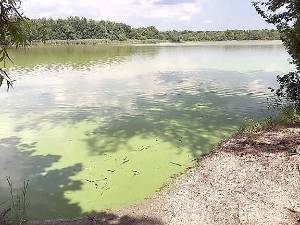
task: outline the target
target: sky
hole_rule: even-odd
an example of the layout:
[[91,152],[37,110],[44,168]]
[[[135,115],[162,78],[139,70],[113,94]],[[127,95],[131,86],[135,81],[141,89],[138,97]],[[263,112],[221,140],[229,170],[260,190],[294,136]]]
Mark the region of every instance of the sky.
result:
[[154,26],[161,30],[215,30],[238,29],[254,29],[273,28],[264,21],[256,12],[254,8],[251,4],[251,0],[23,0],[22,9],[26,16],[32,18],[39,18],[43,17],[50,18],[65,18],[69,16],[77,16],[100,20],[107,20],[125,23],[134,27],[150,26]]

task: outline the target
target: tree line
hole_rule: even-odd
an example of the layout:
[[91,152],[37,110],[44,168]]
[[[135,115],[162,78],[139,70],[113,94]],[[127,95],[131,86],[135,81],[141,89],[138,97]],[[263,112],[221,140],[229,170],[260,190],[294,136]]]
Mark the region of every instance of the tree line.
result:
[[175,42],[188,41],[216,41],[239,40],[280,40],[280,33],[276,30],[237,30],[215,31],[187,31],[189,30],[181,31],[159,31],[155,26],[135,28],[123,23],[120,23],[108,21],[98,21],[77,17],[70,17],[66,19],[28,19],[24,24],[25,33],[29,41],[41,41],[45,42],[48,40],[66,40],[89,39],[102,39],[123,41],[130,40],[151,40],[149,39]]

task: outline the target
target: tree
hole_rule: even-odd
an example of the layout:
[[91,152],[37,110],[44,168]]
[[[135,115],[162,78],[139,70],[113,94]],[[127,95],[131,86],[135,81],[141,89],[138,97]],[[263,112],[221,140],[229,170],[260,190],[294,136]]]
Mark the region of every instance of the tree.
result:
[[20,0],[0,0],[0,86],[2,86],[3,82],[6,82],[8,90],[12,85],[12,81],[5,69],[7,60],[11,60],[8,54],[7,49],[8,45],[13,45],[18,46],[26,44],[26,36],[24,31],[23,22],[22,24],[23,19],[22,15],[18,11],[21,3]]
[[294,71],[282,76],[278,76],[279,87],[277,90],[273,90],[280,100],[285,99],[289,102],[293,104],[300,109],[300,0],[263,0],[252,2],[257,11],[267,22],[276,26],[281,35],[281,39],[288,52],[292,58],[292,62],[296,67],[296,71]]
[[119,23],[107,21],[97,21],[89,19],[77,17],[71,17],[64,19],[36,19],[26,20],[26,24],[29,24],[30,29],[26,31],[28,41],[38,41],[45,42],[49,40],[67,40],[90,39],[105,39],[122,41],[135,39],[140,40],[154,39],[157,40],[166,40],[175,42],[186,41],[215,41],[238,40],[255,40],[259,39],[264,40],[278,40],[279,38],[278,32],[274,30],[257,30],[243,31],[245,30],[209,31],[204,32],[202,31],[159,31],[155,26],[135,28],[123,23]]

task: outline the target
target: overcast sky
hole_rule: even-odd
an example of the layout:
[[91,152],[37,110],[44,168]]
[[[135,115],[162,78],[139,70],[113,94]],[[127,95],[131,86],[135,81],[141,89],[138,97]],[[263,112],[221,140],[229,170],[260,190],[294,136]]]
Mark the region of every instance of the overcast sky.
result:
[[64,18],[70,16],[76,16],[85,17],[98,20],[108,20],[126,23],[135,27],[142,26],[149,26],[154,25],[160,30],[170,30],[174,29],[181,30],[214,30],[237,29],[252,29],[271,28],[256,12],[251,4],[251,0],[23,0],[23,10],[25,15],[31,18],[49,17],[56,18]]

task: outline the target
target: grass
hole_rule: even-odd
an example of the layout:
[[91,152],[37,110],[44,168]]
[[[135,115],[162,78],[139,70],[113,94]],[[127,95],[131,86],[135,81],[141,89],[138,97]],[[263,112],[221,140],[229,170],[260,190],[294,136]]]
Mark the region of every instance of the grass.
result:
[[253,133],[258,132],[262,130],[269,130],[276,127],[281,126],[291,126],[300,125],[300,110],[293,107],[287,107],[282,109],[279,113],[274,116],[270,117],[268,117],[259,121],[254,120],[249,118],[244,121],[240,127],[238,133]]
[[1,222],[7,225],[21,225],[25,223],[27,221],[26,210],[28,206],[27,201],[27,193],[28,189],[29,181],[24,181],[23,184],[22,188],[18,190],[15,189],[12,181],[10,177],[8,177],[7,180],[9,187],[9,199],[4,202],[0,204],[0,207],[2,207],[8,203],[9,203],[9,206],[5,207],[0,216],[0,224]]

